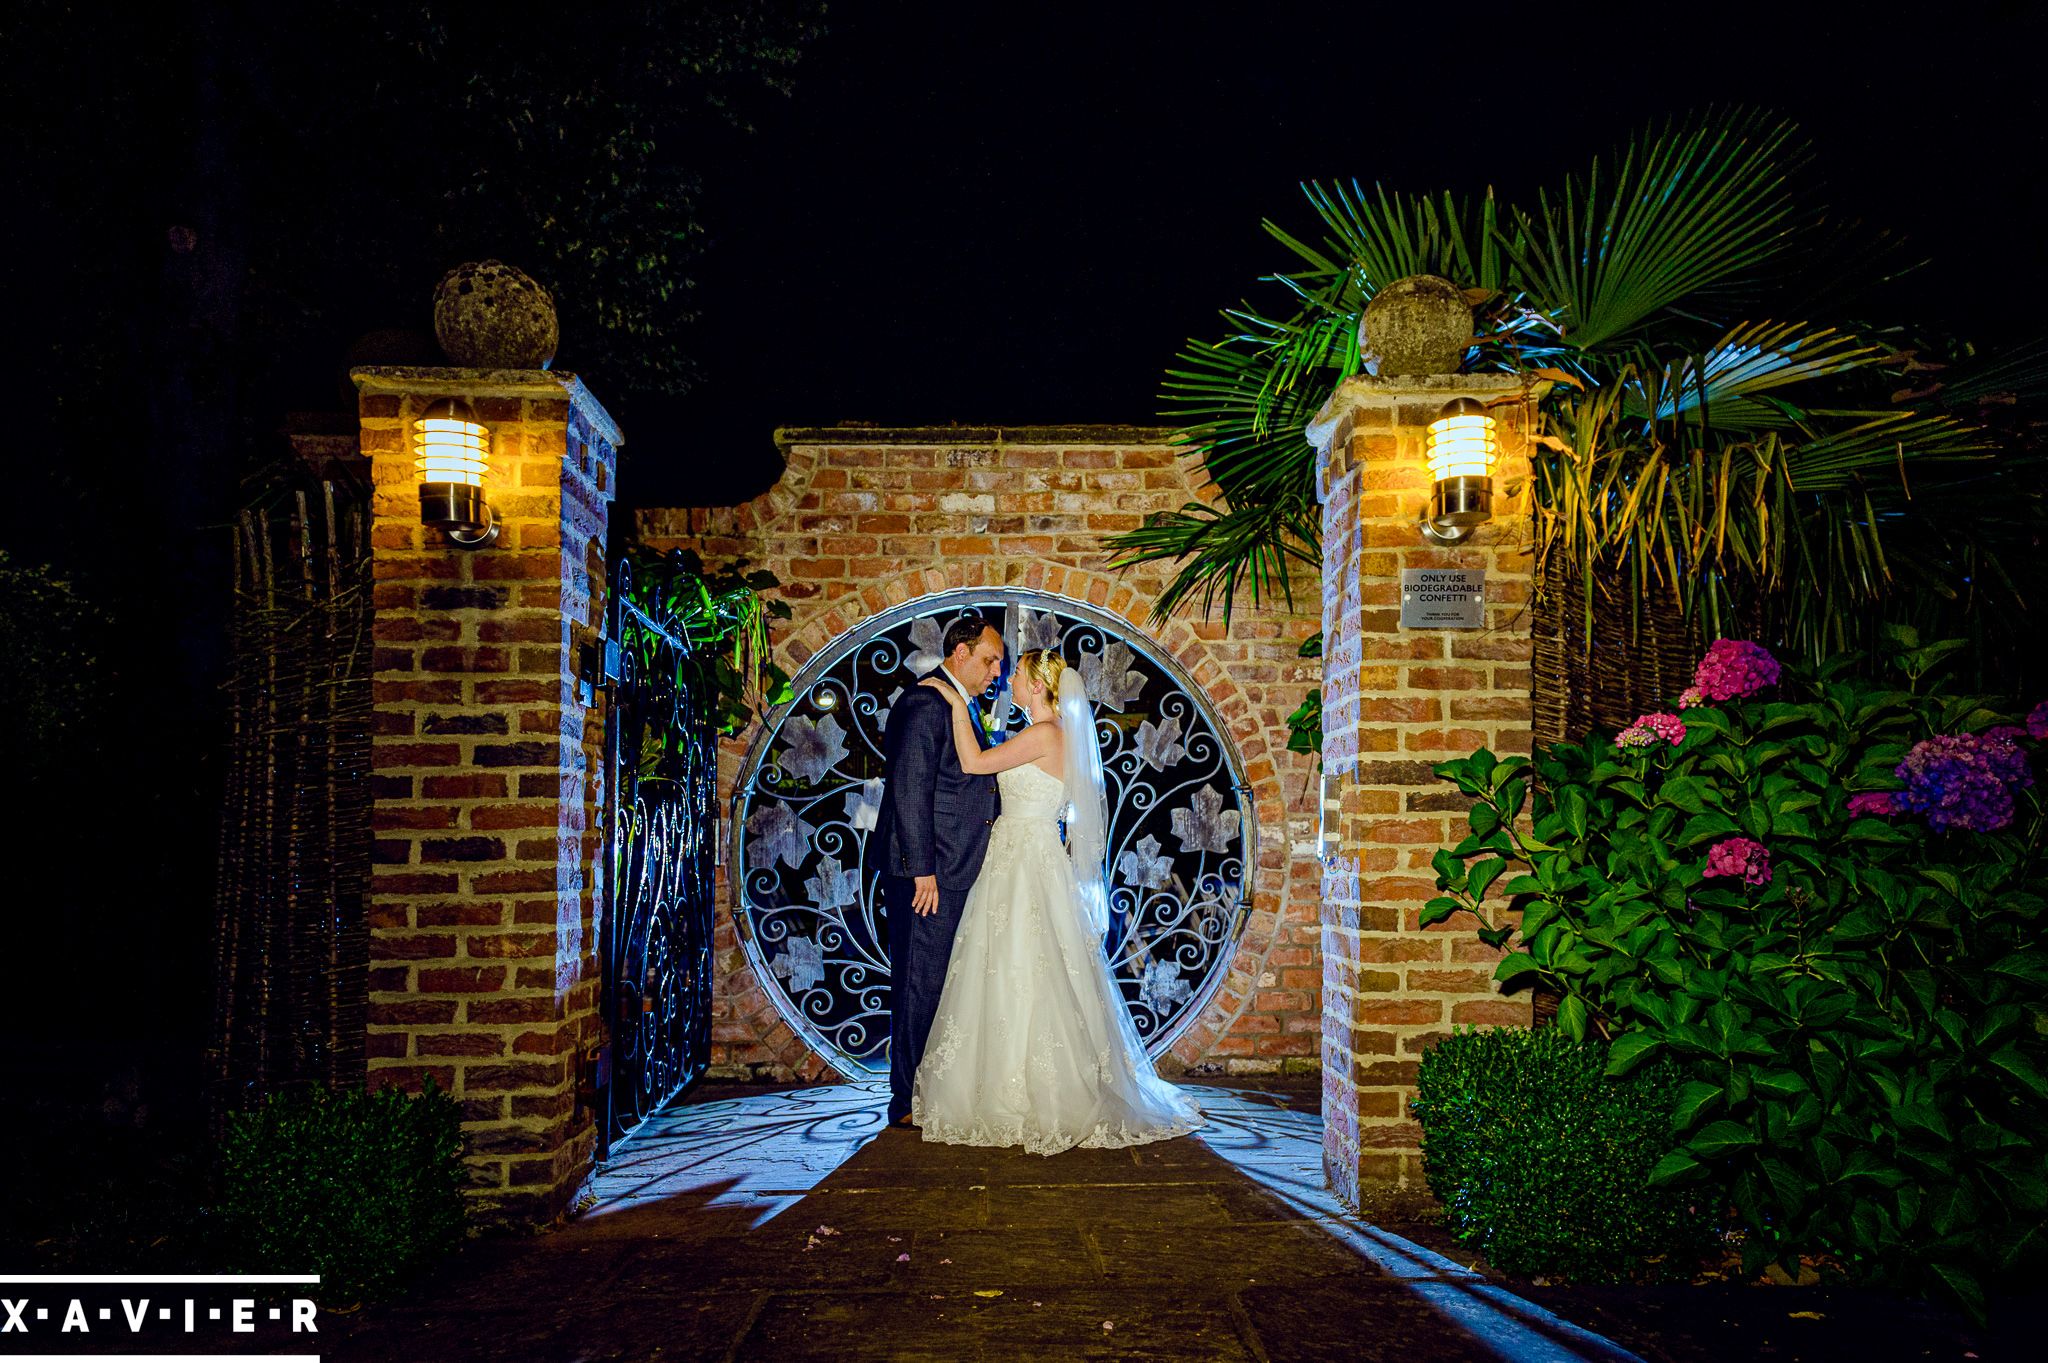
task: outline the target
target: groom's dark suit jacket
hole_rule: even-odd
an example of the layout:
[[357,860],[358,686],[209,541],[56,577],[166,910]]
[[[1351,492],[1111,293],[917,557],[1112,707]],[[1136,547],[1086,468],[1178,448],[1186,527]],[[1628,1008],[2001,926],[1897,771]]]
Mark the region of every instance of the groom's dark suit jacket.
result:
[[884,791],[868,862],[884,876],[936,875],[942,904],[951,909],[962,905],[982,865],[991,826],[1000,806],[996,777],[963,772],[953,745],[951,711],[945,699],[927,686],[908,686],[889,713],[884,742]]

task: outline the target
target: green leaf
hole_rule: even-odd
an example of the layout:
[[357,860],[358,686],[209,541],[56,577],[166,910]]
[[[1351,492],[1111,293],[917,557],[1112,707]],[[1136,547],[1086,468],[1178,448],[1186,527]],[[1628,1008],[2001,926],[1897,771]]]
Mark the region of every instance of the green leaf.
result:
[[1694,1174],[1702,1168],[1701,1163],[1682,1151],[1671,1151],[1663,1156],[1651,1170],[1649,1181],[1654,1186],[1661,1186],[1673,1183]]
[[1723,1086],[1699,1080],[1689,1080],[1681,1088],[1673,1109],[1672,1128],[1675,1133],[1682,1133],[1690,1128],[1708,1108],[1724,1098]]
[[1758,1161],[1775,1199],[1782,1214],[1796,1214],[1814,1192],[1814,1185],[1785,1161],[1767,1155]]
[[1541,968],[1535,960],[1528,955],[1519,953],[1505,958],[1497,965],[1494,977],[1495,981],[1503,984],[1510,983],[1527,975],[1540,973]]
[[1698,815],[1705,811],[1707,799],[1707,788],[1704,782],[1695,777],[1675,777],[1665,781],[1658,791],[1657,798],[1661,803],[1668,804],[1687,814]]
[[[1753,1085],[1756,1091],[1772,1098],[1793,1098],[1810,1091],[1805,1077],[1792,1070],[1781,1069],[1761,1073],[1754,1078]],[[1769,1057],[1776,1052],[1767,1044],[1763,1044],[1759,1058]]]
[[1981,1283],[1975,1274],[1959,1264],[1938,1261],[1930,1265],[1931,1270],[1947,1290],[1965,1309],[1974,1320],[1981,1322],[1986,1319],[1986,1299]]
[[1432,859],[1432,868],[1439,878],[1439,889],[1459,883],[1465,878],[1465,868],[1463,860],[1449,849],[1437,848]]
[[1684,1146],[1686,1151],[1702,1161],[1717,1158],[1738,1150],[1754,1147],[1760,1143],[1757,1136],[1748,1128],[1734,1121],[1724,1119],[1708,1124]]
[[1903,1129],[1922,1131],[1944,1145],[1953,1142],[1949,1127],[1939,1110],[1928,1104],[1914,1103],[1900,1105],[1893,1109],[1891,1116],[1893,1122]]
[[1508,868],[1508,861],[1501,858],[1490,858],[1473,864],[1467,877],[1466,893],[1475,902],[1483,898],[1490,887]]
[[2048,986],[2048,953],[2036,951],[2015,951],[2003,957],[1988,967],[1989,973],[2001,975],[2020,980],[2030,985]]
[[1588,1009],[1583,999],[1575,993],[1567,995],[1561,1000],[1556,1017],[1557,1025],[1572,1041],[1583,1041],[1586,1037],[1588,1022]]
[[1465,907],[1459,900],[1448,897],[1438,897],[1428,900],[1418,915],[1418,924],[1423,927],[1428,927],[1446,920]]
[[1717,811],[1710,811],[1688,820],[1674,841],[1675,846],[1682,849],[1690,849],[1707,842],[1733,835],[1739,831],[1737,825],[1726,815]]
[[2006,1046],[1992,1053],[1988,1058],[1989,1062],[2016,1080],[2037,1099],[2048,1099],[2048,1077],[2027,1057],[2012,1046]]
[[1586,837],[1588,825],[1588,805],[1583,791],[1574,786],[1564,788],[1559,794],[1559,807],[1564,816],[1566,826],[1575,837],[1582,840]]
[[1662,1046],[1662,1039],[1649,1032],[1631,1031],[1618,1036],[1610,1046],[1605,1074],[1618,1076],[1628,1073]]

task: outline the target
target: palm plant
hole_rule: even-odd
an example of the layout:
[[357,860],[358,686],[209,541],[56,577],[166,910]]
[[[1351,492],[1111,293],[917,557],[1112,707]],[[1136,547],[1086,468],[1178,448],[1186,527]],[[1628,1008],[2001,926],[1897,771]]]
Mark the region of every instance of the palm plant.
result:
[[1870,290],[1908,265],[1892,241],[1831,219],[1804,189],[1809,147],[1791,123],[1759,111],[1710,113],[1643,133],[1526,207],[1444,193],[1425,197],[1358,185],[1303,188],[1325,232],[1313,245],[1265,223],[1297,267],[1267,278],[1286,290],[1292,310],[1276,318],[1245,305],[1224,312],[1232,330],[1219,342],[1191,341],[1167,373],[1162,396],[1187,454],[1202,457],[1221,498],[1160,517],[1111,541],[1119,565],[1168,560],[1179,566],[1154,608],[1161,619],[1191,601],[1225,616],[1242,600],[1293,602],[1292,572],[1320,560],[1307,420],[1340,382],[1361,370],[1357,320],[1377,291],[1405,275],[1440,274],[1468,291],[1478,330],[1466,369],[1538,373],[1554,381],[1531,457],[1541,581],[1572,592],[1588,638],[1598,609],[1676,612],[1687,630],[1712,636],[1741,625],[1812,655],[1863,643],[1884,619],[1970,608],[1980,629],[1988,602],[2016,621],[2039,579],[2029,540],[2040,521],[2043,458],[2039,443],[1984,419],[1985,404],[2048,393],[2048,346],[1963,364],[1931,386],[1899,388],[1902,375],[1941,371],[1916,348],[1855,318]]

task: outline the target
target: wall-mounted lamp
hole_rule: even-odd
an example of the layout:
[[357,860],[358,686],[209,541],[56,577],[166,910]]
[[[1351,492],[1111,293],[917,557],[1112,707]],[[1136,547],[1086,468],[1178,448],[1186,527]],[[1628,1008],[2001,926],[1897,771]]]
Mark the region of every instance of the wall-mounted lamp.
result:
[[1466,539],[1476,527],[1491,519],[1492,475],[1498,455],[1497,424],[1483,403],[1463,396],[1447,403],[1427,430],[1426,456],[1433,483],[1429,512],[1422,528],[1425,539],[1453,545]]
[[473,406],[461,398],[443,398],[430,403],[415,422],[413,442],[423,524],[440,528],[452,545],[471,549],[485,546],[497,539],[498,527],[485,495],[485,480],[489,473],[491,431],[477,420]]

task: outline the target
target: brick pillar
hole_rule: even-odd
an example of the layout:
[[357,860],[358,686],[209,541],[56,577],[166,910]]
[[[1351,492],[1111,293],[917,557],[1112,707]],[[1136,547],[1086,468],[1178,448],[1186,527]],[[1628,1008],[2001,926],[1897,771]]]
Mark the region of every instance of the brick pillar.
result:
[[[485,1223],[546,1223],[562,1210],[590,1165],[596,1130],[576,1099],[577,1058],[595,1045],[598,1017],[596,810],[602,773],[602,713],[578,699],[575,636],[601,622],[605,543],[620,432],[575,376],[539,371],[357,368],[361,440],[373,477],[375,866],[369,958],[368,1082],[417,1089],[429,1074],[461,1103],[474,1209]],[[486,494],[502,528],[496,545],[464,551],[420,523],[411,445],[412,422],[429,401],[465,397],[493,432],[492,475]]]
[[[1409,1112],[1419,1055],[1455,1023],[1528,1023],[1528,998],[1501,999],[1490,979],[1497,954],[1475,941],[1469,918],[1422,931],[1418,911],[1435,893],[1431,856],[1463,836],[1465,802],[1429,768],[1485,745],[1500,754],[1529,752],[1532,629],[1526,446],[1531,404],[1511,401],[1494,408],[1501,435],[1493,520],[1459,546],[1440,546],[1424,539],[1418,522],[1430,496],[1424,451],[1426,427],[1447,401],[1460,396],[1489,401],[1523,392],[1521,379],[1496,374],[1349,379],[1311,425],[1323,509],[1324,765],[1326,828],[1322,898],[1324,1155],[1331,1186],[1355,1206],[1362,1183],[1420,1180],[1419,1131]],[[1485,628],[1470,630],[1403,629],[1400,622],[1402,568],[1466,568],[1486,571]]]

